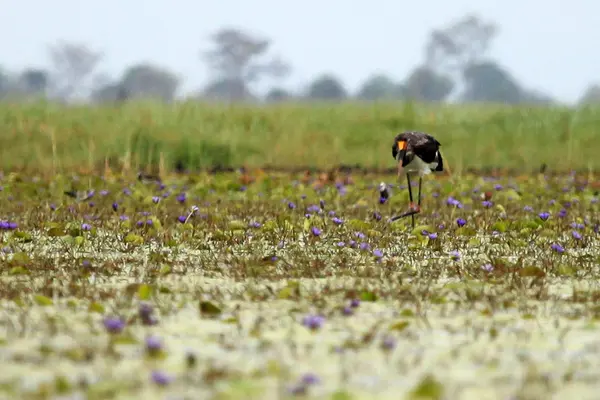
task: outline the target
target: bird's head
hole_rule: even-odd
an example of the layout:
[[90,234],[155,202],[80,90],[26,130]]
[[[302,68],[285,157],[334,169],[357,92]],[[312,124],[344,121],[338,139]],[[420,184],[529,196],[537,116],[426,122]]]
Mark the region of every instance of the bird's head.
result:
[[407,153],[408,149],[407,141],[401,138],[396,138],[392,147],[392,154],[394,158],[397,162],[398,168],[398,174],[402,174],[402,167],[403,161]]

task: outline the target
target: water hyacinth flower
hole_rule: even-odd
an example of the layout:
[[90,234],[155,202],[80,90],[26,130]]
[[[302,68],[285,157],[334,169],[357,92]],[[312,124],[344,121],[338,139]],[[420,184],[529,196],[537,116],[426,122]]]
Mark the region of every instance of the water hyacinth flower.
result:
[[466,220],[463,218],[458,218],[456,221],[456,222],[458,226],[458,227],[462,227],[466,224]]
[[178,194],[176,198],[176,200],[180,203],[184,203],[186,200],[186,193],[182,192],[183,193]]
[[433,233],[429,233],[428,236],[430,240],[434,240],[438,238],[438,234],[434,232]]
[[547,221],[550,216],[551,215],[547,212],[542,212],[538,214],[538,217],[543,221]]
[[325,317],[318,315],[308,315],[303,318],[302,323],[304,326],[311,330],[317,330],[321,328],[325,321]]
[[393,350],[396,346],[397,342],[395,338],[391,336],[387,335],[382,339],[381,344],[380,346],[383,351],[389,351]]
[[307,207],[307,212],[312,213],[318,213],[322,210],[321,209],[319,206],[315,205],[311,205]]
[[261,224],[260,223],[256,221],[253,221],[249,223],[249,227],[252,228],[260,228]]
[[558,215],[560,218],[564,218],[567,214],[567,210],[563,208],[559,211]]
[[124,320],[120,318],[116,317],[107,317],[103,320],[103,324],[105,328],[109,333],[113,334],[117,334],[122,332],[125,327],[126,324]]
[[494,187],[495,190],[499,191],[503,189],[503,186],[500,184],[495,184]]
[[112,204],[112,208],[115,213],[118,210],[119,206],[117,202],[113,202]]
[[337,217],[335,217],[332,219],[332,223],[333,222],[337,225],[341,225],[345,222],[343,220]]
[[292,210],[296,208],[296,207],[295,203],[291,202],[287,202],[289,203],[287,205],[290,210]]
[[335,244],[339,247],[344,247],[345,245],[346,244],[342,241],[340,241]]
[[494,269],[493,265],[489,263],[482,265],[481,269],[486,272],[492,272]]
[[312,232],[313,236],[315,236],[317,237],[321,235],[322,231],[317,227],[314,227],[314,225],[311,229],[311,234]]
[[377,249],[373,250],[373,255],[377,258],[381,258],[383,257],[383,253],[380,249]]
[[159,337],[155,336],[148,336],[145,340],[145,347],[147,352],[151,355],[156,355],[161,352],[163,346],[162,342]]
[[187,216],[183,215],[181,215],[177,217],[178,222],[179,222],[183,224],[184,223],[187,221]]
[[583,239],[582,238],[582,236],[578,231],[574,230],[573,232],[572,230],[572,235],[574,239],[579,240]]
[[456,250],[454,250],[450,252],[450,255],[453,260],[456,261],[460,260],[461,256],[459,252]]
[[160,201],[160,197],[156,196],[154,196],[152,197],[152,201],[154,204],[158,204]]
[[335,216],[336,212],[335,214],[335,211],[332,210],[328,212],[328,216],[332,217]]
[[119,218],[121,221],[125,221],[129,220],[129,217],[126,215],[120,215]]
[[551,249],[558,253],[564,253],[565,250],[563,246],[557,243],[555,243],[551,245]]
[[346,316],[350,316],[353,315],[354,312],[352,308],[348,306],[344,306],[342,310],[342,314]]
[[320,378],[315,374],[311,373],[307,373],[302,376],[301,381],[303,384],[308,385],[313,385],[317,384],[321,382]]
[[350,307],[355,308],[359,307],[360,303],[360,299],[356,298],[353,298],[350,302]]
[[160,386],[165,386],[171,383],[172,379],[172,377],[168,375],[164,372],[156,370],[155,370],[151,372],[151,381]]
[[90,231],[92,229],[91,225],[87,224],[88,223],[83,223],[81,226],[81,230],[84,231]]
[[488,208],[492,207],[493,203],[490,201],[486,200],[482,202],[483,207]]
[[523,211],[528,212],[533,212],[533,208],[531,206],[527,205],[525,207],[524,205]]
[[382,218],[381,214],[379,212],[375,211],[374,213],[373,211],[373,219],[377,220],[375,221],[380,221]]
[[581,223],[572,222],[570,226],[574,229],[583,230],[585,227],[585,225]]
[[364,242],[361,242],[363,243],[360,243],[359,248],[362,250],[367,250],[371,247],[370,246],[368,243]]
[[103,190],[101,190],[100,193],[101,196],[104,196],[108,195],[109,191],[105,189]]

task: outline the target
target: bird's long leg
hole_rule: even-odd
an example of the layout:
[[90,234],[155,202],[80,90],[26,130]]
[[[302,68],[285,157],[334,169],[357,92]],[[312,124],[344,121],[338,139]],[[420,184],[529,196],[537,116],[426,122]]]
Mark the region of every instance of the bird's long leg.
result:
[[[413,202],[412,187],[410,177],[411,176],[407,173],[407,179],[409,194],[410,206],[411,212],[414,206]],[[414,213],[411,214],[411,219],[412,227],[414,230],[415,226],[415,218]]]
[[418,203],[419,209],[420,211],[421,201],[421,194],[422,182],[422,178],[420,175],[419,180],[418,197]]

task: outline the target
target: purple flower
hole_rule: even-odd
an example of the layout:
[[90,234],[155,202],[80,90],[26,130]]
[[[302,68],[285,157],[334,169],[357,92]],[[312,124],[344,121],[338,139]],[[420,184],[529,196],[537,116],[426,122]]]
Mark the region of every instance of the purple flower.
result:
[[489,263],[482,265],[481,269],[486,272],[490,272],[493,271],[494,267]]
[[307,211],[313,213],[317,213],[321,211],[320,207],[316,205],[311,205],[307,207]]
[[382,218],[381,214],[379,212],[375,211],[374,213],[373,211],[373,219],[377,220],[375,221],[380,221]]
[[312,330],[316,330],[321,328],[325,321],[325,317],[318,315],[308,315],[303,318],[302,324],[306,327]]
[[317,384],[321,382],[320,378],[315,374],[311,373],[307,373],[302,376],[301,380],[302,384],[307,385],[313,385]]
[[85,231],[89,231],[93,228],[90,227],[92,226],[86,223],[83,223],[81,226],[81,230]]
[[339,247],[344,247],[345,245],[346,244],[342,241],[340,241],[335,244]]
[[339,225],[343,224],[343,220],[337,217],[335,217],[331,220],[337,225]]
[[129,220],[129,217],[126,215],[122,215],[118,218],[122,221],[126,221]]
[[146,222],[146,225],[149,226],[153,226],[153,221],[152,219],[148,219]]
[[292,210],[296,208],[296,207],[295,203],[291,202],[287,202],[289,203],[287,205],[290,210]]
[[335,214],[335,211],[332,210],[328,212],[328,216],[332,217],[335,216],[336,212]]
[[565,251],[564,247],[559,244],[555,243],[551,245],[551,249],[558,253],[563,253]]
[[180,203],[184,203],[186,200],[186,193],[183,192],[178,195],[177,194],[176,200]]
[[373,255],[377,258],[382,258],[383,256],[383,252],[381,250],[377,249],[376,249],[374,250],[373,251]]
[[538,214],[538,216],[542,221],[546,221],[550,216],[551,215],[547,212],[542,212]]
[[100,193],[101,196],[105,196],[108,195],[109,191],[108,193],[108,190],[101,190]]
[[177,220],[181,223],[182,223],[182,224],[186,222],[187,218],[187,216],[183,215],[179,215],[181,216],[178,216]]
[[363,250],[367,250],[371,247],[370,246],[368,243],[364,242],[362,242],[359,246],[360,249]]
[[254,228],[258,228],[262,225],[260,223],[256,221],[253,221],[249,223],[249,227]]
[[565,210],[564,208],[559,211],[558,215],[560,218],[564,218],[565,217],[567,213],[566,208]]
[[503,186],[499,184],[497,184],[493,187],[496,188],[494,189],[498,191],[503,189]]
[[353,298],[350,302],[350,307],[355,308],[357,308],[360,304],[360,300],[356,298]]
[[461,255],[460,254],[458,251],[454,250],[450,252],[451,258],[456,261],[460,260]]
[[106,317],[103,322],[105,328],[108,332],[112,334],[116,334],[121,333],[125,326],[125,321],[120,318],[110,317]]
[[460,227],[461,227],[465,225],[466,224],[466,220],[462,218],[458,218],[456,221],[456,222],[459,228]]
[[576,229],[581,230],[585,228],[585,225],[580,223],[573,222],[570,226],[574,229]]
[[117,202],[113,202],[112,205],[113,212],[114,211],[116,212],[117,211],[119,206]]
[[163,345],[161,339],[156,336],[148,336],[145,341],[145,343],[146,351],[151,354],[154,355],[158,353],[162,350]]
[[154,197],[152,199],[153,203],[158,204],[160,200],[160,197],[156,196],[152,196]]
[[526,212],[533,212],[533,208],[530,206],[527,205],[522,209]]
[[342,314],[346,316],[349,316],[353,314],[353,312],[352,308],[348,306],[344,306],[342,310]]
[[322,209],[326,208],[325,207],[325,201],[321,199],[319,202],[321,210]]
[[349,240],[348,245],[353,248],[355,248],[357,245],[356,241],[352,240]]
[[482,202],[483,207],[488,208],[489,208],[494,204],[490,201],[487,200]]
[[582,238],[582,235],[577,231],[572,231],[572,235],[574,239],[579,240],[583,239]]
[[172,377],[161,371],[156,370],[151,372],[151,380],[156,384],[160,386],[165,386],[169,384],[172,380]]
[[385,197],[379,197],[379,204],[384,204],[386,203],[388,199]]
[[361,232],[356,232],[355,231],[354,236],[359,239],[364,239],[365,237],[365,235]]
[[434,240],[438,238],[438,234],[434,232],[432,234],[431,232],[428,236],[430,240]]
[[314,225],[311,229],[311,231],[314,237],[315,236],[320,236],[322,232],[318,227],[314,227]]
[[393,337],[388,335],[384,337],[381,343],[381,349],[385,351],[389,351],[393,350],[396,346],[396,339]]

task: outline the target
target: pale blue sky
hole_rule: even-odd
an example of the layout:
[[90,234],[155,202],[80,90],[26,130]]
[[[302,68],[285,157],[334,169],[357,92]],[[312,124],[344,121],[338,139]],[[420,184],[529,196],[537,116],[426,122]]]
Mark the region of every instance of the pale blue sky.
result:
[[596,46],[600,37],[600,4],[591,0],[368,0],[305,0],[297,2],[278,0],[52,0],[0,0],[0,64],[13,71],[27,65],[45,66],[47,62],[46,46],[62,39],[83,42],[106,53],[100,70],[117,77],[127,65],[141,61],[154,61],[170,68],[185,78],[183,90],[196,89],[208,80],[207,72],[199,57],[200,48],[206,48],[208,34],[225,25],[244,28],[273,39],[273,51],[282,55],[295,68],[286,83],[291,89],[297,89],[319,73],[332,71],[341,77],[349,89],[354,90],[370,73],[383,72],[401,80],[422,58],[422,51],[429,31],[469,12],[476,12],[484,18],[494,21],[502,28],[490,52],[528,87],[542,90],[561,100],[571,102],[578,98],[590,82],[600,81],[600,52]]

